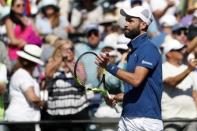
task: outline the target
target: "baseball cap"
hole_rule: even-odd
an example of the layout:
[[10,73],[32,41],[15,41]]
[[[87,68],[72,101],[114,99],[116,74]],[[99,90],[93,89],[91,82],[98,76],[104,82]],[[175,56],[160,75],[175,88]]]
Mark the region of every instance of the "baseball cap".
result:
[[90,33],[89,32],[94,30],[99,32],[99,29],[98,24],[88,24],[85,28],[86,33]]
[[130,41],[130,39],[126,38],[124,35],[124,34],[120,35],[119,35],[117,39],[116,49],[117,47],[117,49],[128,50],[128,46],[127,45]]
[[181,30],[187,30],[187,27],[181,24],[177,24],[173,26],[172,31],[175,33]]
[[150,10],[142,6],[138,6],[128,9],[121,9],[120,12],[121,15],[127,17],[135,17],[139,18],[143,21],[148,25],[150,25],[150,24],[152,21],[152,14]]
[[178,40],[172,39],[162,44],[161,46],[163,49],[163,53],[166,54],[171,51],[174,50],[179,50],[185,47],[185,45],[180,43]]
[[160,24],[164,27],[172,27],[177,24],[177,21],[174,15],[166,15],[162,17],[159,21]]

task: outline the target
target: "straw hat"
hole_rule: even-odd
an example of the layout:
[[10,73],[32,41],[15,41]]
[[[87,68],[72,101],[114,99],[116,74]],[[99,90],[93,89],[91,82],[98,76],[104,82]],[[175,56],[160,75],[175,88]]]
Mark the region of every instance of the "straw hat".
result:
[[35,63],[42,65],[45,63],[40,59],[42,51],[41,48],[36,45],[28,44],[26,45],[25,45],[24,49],[21,51],[17,51],[17,55],[22,58],[26,59]]

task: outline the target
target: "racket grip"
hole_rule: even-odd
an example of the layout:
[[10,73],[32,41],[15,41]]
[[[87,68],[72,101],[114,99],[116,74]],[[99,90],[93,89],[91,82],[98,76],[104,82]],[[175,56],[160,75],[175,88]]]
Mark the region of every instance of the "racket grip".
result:
[[[114,107],[113,108],[117,111],[115,112],[120,113],[120,111],[117,104],[116,103]],[[111,96],[107,90],[107,97],[110,98],[111,98]]]

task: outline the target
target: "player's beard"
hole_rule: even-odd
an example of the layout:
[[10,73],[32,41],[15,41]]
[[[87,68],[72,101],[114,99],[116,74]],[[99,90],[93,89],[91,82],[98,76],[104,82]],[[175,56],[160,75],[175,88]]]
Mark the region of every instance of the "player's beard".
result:
[[131,30],[127,29],[126,28],[124,33],[125,37],[132,39],[136,38],[139,34],[140,35],[141,32],[140,31],[139,27],[137,27]]

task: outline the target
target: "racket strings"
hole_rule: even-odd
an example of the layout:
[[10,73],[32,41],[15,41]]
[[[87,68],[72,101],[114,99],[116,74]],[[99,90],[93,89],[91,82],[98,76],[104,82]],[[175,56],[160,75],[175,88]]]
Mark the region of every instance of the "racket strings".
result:
[[[78,57],[78,58],[75,64],[74,69],[74,76],[76,80],[76,81],[80,86],[85,88],[86,87],[91,88],[91,86],[97,87],[98,85],[93,84],[92,78],[87,79],[87,77],[88,75],[92,77],[96,77],[94,78],[98,79],[98,83],[100,84],[99,80],[97,76],[98,76],[98,72],[94,73],[96,72],[93,70],[97,70],[98,66],[98,64],[97,66],[95,62],[97,55],[97,54],[93,52],[86,52],[84,53]],[[84,80],[80,79],[80,75],[77,71],[78,68],[80,63],[83,63],[83,66],[86,73],[86,80]]]

